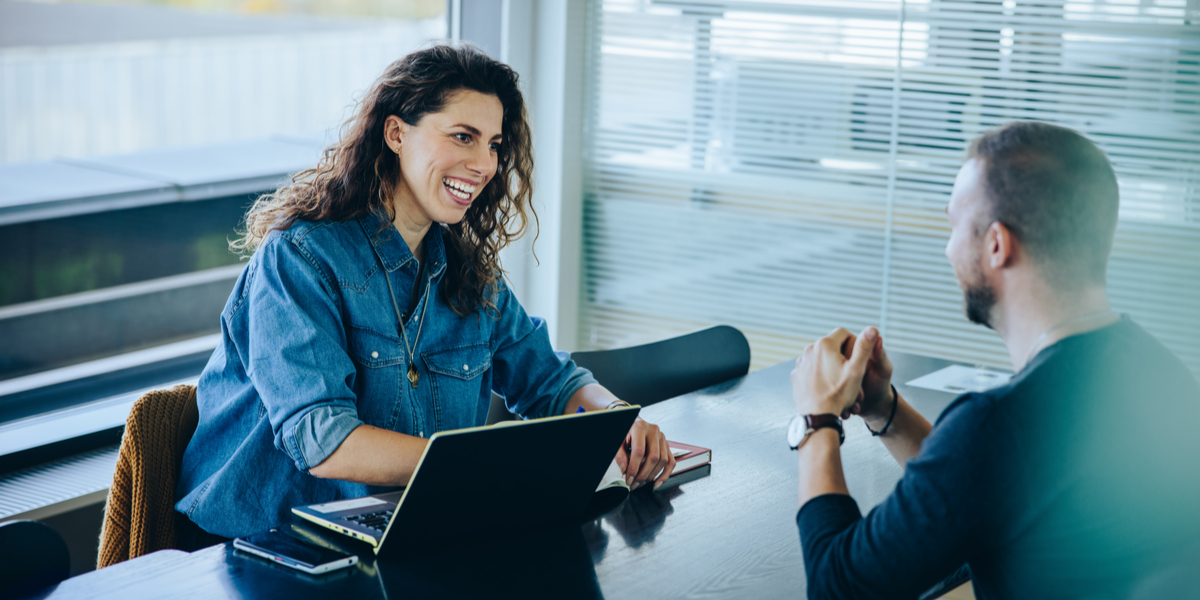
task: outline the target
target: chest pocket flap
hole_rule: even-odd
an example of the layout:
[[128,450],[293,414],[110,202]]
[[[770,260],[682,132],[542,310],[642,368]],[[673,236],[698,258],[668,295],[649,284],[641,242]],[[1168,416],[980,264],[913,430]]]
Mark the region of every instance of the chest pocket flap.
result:
[[370,368],[376,368],[396,365],[404,362],[404,352],[399,339],[356,326],[351,326],[349,345],[350,353],[354,360],[361,364]]
[[441,349],[422,353],[422,357],[429,371],[437,374],[464,380],[472,379],[487,370],[490,366],[491,353],[486,343],[472,344]]

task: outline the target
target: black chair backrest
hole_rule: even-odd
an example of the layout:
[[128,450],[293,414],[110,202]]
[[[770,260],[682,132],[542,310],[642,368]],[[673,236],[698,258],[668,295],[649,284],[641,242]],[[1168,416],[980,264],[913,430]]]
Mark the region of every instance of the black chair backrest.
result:
[[621,399],[634,404],[645,406],[745,375],[750,366],[750,347],[744,334],[734,327],[722,325],[681,336],[639,346],[608,350],[575,352],[570,356],[578,365],[590,370],[599,382]]
[[13,521],[0,524],[0,598],[18,598],[33,595],[70,577],[70,561],[67,545],[58,533],[44,524],[34,521]]

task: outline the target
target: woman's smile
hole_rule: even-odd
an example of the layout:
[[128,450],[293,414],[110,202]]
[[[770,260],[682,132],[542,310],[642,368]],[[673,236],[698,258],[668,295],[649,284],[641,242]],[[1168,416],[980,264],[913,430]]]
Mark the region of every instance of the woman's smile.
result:
[[448,177],[443,177],[442,182],[443,186],[447,191],[453,201],[462,206],[470,206],[474,194],[478,184],[465,179]]

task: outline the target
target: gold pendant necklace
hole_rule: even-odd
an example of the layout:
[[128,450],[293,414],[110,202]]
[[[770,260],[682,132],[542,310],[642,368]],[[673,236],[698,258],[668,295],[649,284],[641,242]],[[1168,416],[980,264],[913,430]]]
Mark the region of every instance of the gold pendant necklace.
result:
[[[392,300],[395,313],[399,323],[409,360],[407,378],[413,389],[418,388],[419,374],[415,364],[415,350],[419,344],[419,340],[428,306],[428,298],[430,285],[426,286],[423,305],[416,338],[410,347],[403,318],[399,310],[390,278],[385,270],[383,274],[389,290],[389,295]],[[421,272],[418,268],[418,278]],[[415,285],[420,285],[419,280]]]

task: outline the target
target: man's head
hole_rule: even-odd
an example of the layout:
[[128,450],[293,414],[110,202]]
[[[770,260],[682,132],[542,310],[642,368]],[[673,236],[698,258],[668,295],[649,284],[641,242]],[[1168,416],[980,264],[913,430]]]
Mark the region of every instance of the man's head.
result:
[[1104,153],[1079,133],[1065,128],[1038,122],[1015,122],[982,135],[971,144],[967,160],[957,176],[948,211],[953,233],[945,251],[963,288],[967,315],[971,321],[990,326],[992,308],[997,299],[995,280],[988,274],[1009,265],[1010,248],[1030,264],[1051,289],[1068,292],[1105,284],[1106,268],[1117,220],[1118,196],[1116,177]]

